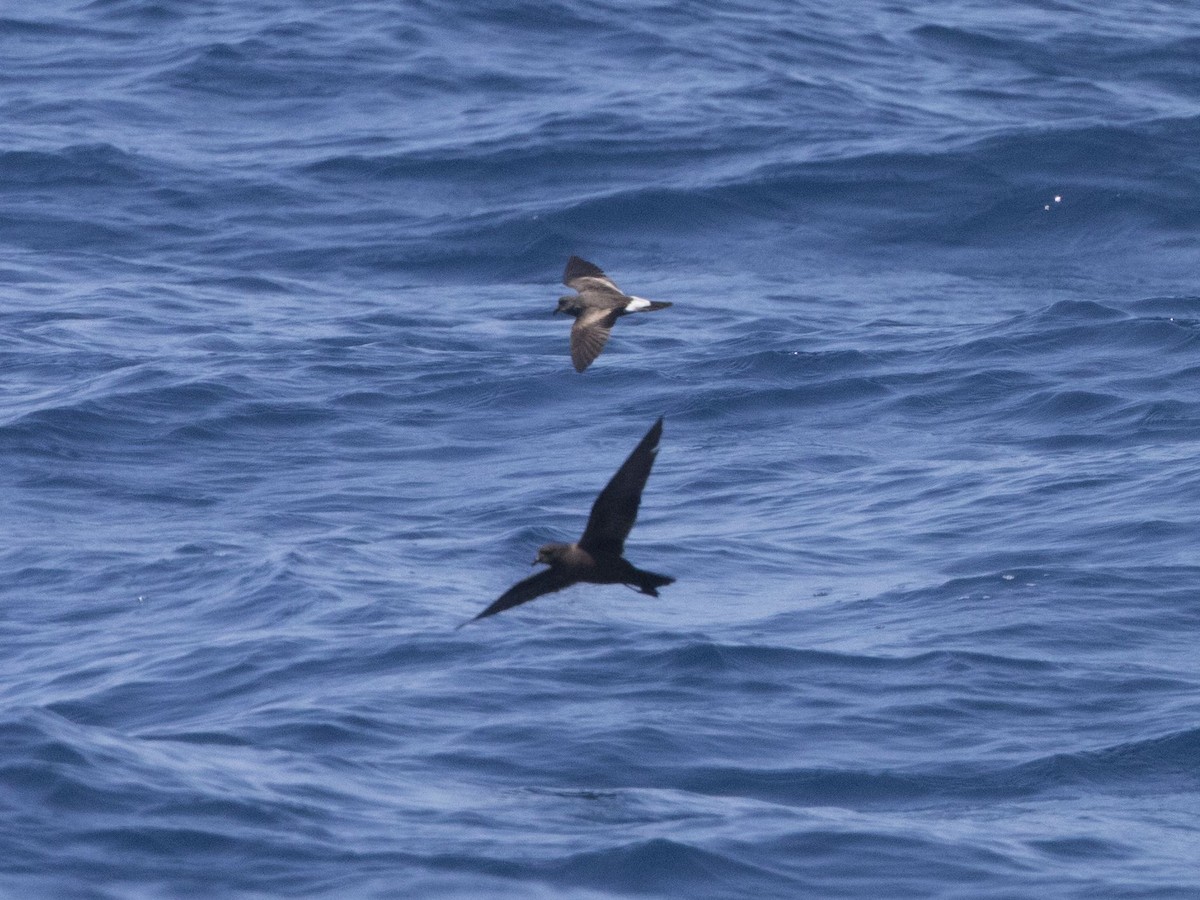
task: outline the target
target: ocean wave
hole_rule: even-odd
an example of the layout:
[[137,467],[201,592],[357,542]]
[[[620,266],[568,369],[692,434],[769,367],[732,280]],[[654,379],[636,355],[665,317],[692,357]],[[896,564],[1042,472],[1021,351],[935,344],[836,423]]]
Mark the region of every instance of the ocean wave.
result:
[[[1196,13],[1133,2],[854,7],[740,0],[709,6],[415,0],[404,5],[87,0],[3,19],[5,143],[0,150],[0,692],[2,894],[17,896],[862,896],[1191,896],[1194,891],[1196,631],[1200,304],[1197,294]],[[530,568],[538,544],[579,536],[598,492],[659,414],[666,432],[626,548],[631,561],[678,578],[655,599],[612,585],[580,585],[457,630]],[[659,315],[626,317],[587,374],[570,369],[568,319],[551,315],[564,262],[575,253],[603,266],[624,289],[675,304]]]
[[0,153],[0,184],[9,188],[24,187],[58,188],[137,187],[150,183],[145,162],[138,157],[106,143],[68,145],[56,150],[8,150]]
[[544,877],[564,885],[578,884],[608,891],[673,893],[681,890],[692,896],[758,897],[765,890],[779,890],[780,884],[777,872],[765,867],[740,861],[732,854],[709,851],[689,844],[664,838],[650,838],[603,850],[580,853],[542,867]]
[[1141,793],[1149,786],[1187,792],[1196,790],[1196,776],[1186,761],[1196,750],[1197,732],[1192,730],[1103,749],[1056,754],[994,771],[943,761],[935,772],[915,770],[891,772],[856,769],[761,769],[692,767],[668,775],[678,789],[720,796],[734,796],[803,807],[881,805],[901,808],[939,802],[952,798],[996,801],[1060,795],[1064,791],[1085,786],[1090,790],[1119,796]]

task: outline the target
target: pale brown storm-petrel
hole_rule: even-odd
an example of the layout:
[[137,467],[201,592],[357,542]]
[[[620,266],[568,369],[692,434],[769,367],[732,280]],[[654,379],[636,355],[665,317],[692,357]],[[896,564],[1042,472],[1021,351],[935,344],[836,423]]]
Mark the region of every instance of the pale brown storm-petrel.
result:
[[644,594],[658,597],[658,588],[674,582],[672,577],[638,569],[623,557],[625,541],[635,523],[642,493],[653,465],[662,431],[662,420],[660,417],[642,439],[599,495],[593,505],[583,534],[576,543],[550,543],[541,547],[533,564],[544,563],[548,568],[514,585],[474,618],[487,617],[527,602],[545,594],[558,591],[580,582],[629,585]]
[[670,302],[650,301],[636,296],[624,294],[600,268],[576,256],[571,256],[563,273],[563,283],[575,290],[578,294],[560,297],[555,313],[564,312],[576,318],[571,331],[571,354],[573,365],[578,372],[583,372],[601,352],[617,319],[627,313],[658,310],[671,306]]

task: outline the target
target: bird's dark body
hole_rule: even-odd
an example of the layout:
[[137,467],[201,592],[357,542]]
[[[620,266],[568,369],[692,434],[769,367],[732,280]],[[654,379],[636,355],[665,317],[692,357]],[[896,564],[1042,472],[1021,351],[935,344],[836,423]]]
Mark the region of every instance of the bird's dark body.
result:
[[583,535],[575,543],[550,543],[539,548],[534,564],[546,564],[546,569],[515,584],[475,618],[483,618],[581,582],[600,584],[626,584],[649,596],[658,596],[658,589],[675,581],[672,577],[639,569],[624,558],[624,543],[636,520],[640,499],[654,460],[662,430],[661,417],[651,428],[601,492],[594,503]]
[[620,583],[638,588],[640,592],[658,597],[657,588],[670,583],[675,579],[639,569],[619,555],[591,553],[576,544],[548,544],[539,549],[539,561],[547,562],[552,570],[559,570],[570,578],[572,582],[579,581],[600,584]]

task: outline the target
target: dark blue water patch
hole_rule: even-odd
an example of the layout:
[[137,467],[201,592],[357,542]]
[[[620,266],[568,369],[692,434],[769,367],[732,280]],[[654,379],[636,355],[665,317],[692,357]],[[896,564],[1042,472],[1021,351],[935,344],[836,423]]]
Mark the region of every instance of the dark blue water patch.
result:
[[[1028,873],[1028,867],[992,848],[947,842],[934,835],[903,833],[881,830],[871,833],[851,833],[830,822],[830,827],[810,826],[772,842],[768,852],[780,867],[791,873],[805,889],[826,896],[855,896],[861,891],[875,889],[886,891],[889,896],[919,896],[926,873],[936,871],[962,889],[966,887],[974,894],[992,880],[1012,883]],[[862,859],[871,859],[878,870],[871,876],[865,876],[859,867]]]
[[972,28],[959,26],[923,25],[913,30],[912,35],[923,49],[944,62],[959,63],[978,69],[981,60],[1011,65],[1013,73],[1023,72],[1044,80],[1077,85],[1077,90],[1085,94],[1089,88],[1097,91],[1097,100],[1102,98],[1100,73],[1118,66],[1132,79],[1144,79],[1182,94],[1200,82],[1200,68],[1195,65],[1195,38],[1114,36],[1108,40],[1098,40],[1095,34],[1050,28],[1028,38],[1020,37],[1014,28]]
[[[135,458],[148,452],[148,445],[169,439],[171,432],[178,430],[177,420],[205,420],[217,410],[243,406],[249,402],[243,393],[227,384],[200,381],[189,384],[172,384],[170,375],[139,367],[119,369],[122,382],[100,397],[29,412],[0,427],[0,437],[11,450],[35,458],[93,458],[101,452],[111,459]],[[272,419],[285,424],[296,417],[273,408],[249,415],[258,427],[268,427]]]
[[[1173,400],[1162,401],[1138,404],[1130,410],[1139,431],[1144,433],[1152,431],[1162,432],[1173,431],[1194,435],[1197,424],[1200,420],[1200,412],[1196,405]],[[1200,372],[1187,372],[1188,380],[1195,380]]]
[[1200,55],[1200,38],[1190,36],[1181,38],[1171,38],[1142,47],[1129,49],[1117,54],[1114,61],[1132,78],[1148,82],[1184,96],[1194,93],[1200,82],[1200,66],[1196,63]]
[[261,38],[252,38],[236,43],[214,43],[200,49],[185,63],[175,66],[166,76],[170,84],[177,89],[216,95],[223,98],[242,99],[316,98],[336,96],[344,90],[340,84],[326,77],[324,65],[307,53],[299,52],[294,48],[280,48],[278,42]]
[[1195,770],[1185,761],[1195,749],[1196,732],[1192,730],[1103,749],[1058,754],[1000,770],[963,771],[972,768],[959,766],[956,773],[885,772],[821,770],[719,769],[693,768],[678,781],[678,788],[722,796],[750,797],[771,802],[804,806],[859,806],[878,803],[891,808],[917,808],[953,797],[995,801],[1048,796],[1061,797],[1084,787],[1115,796],[1137,796],[1146,791],[1192,793],[1197,789]]
[[33,43],[42,43],[55,47],[61,40],[75,38],[101,41],[128,36],[128,32],[118,31],[83,25],[61,19],[27,18],[9,17],[0,17],[0,38],[11,47],[20,47]]
[[1188,320],[1177,320],[1173,318],[1134,316],[1116,308],[1094,303],[1061,301],[1046,309],[991,328],[992,332],[1006,332],[1023,350],[1038,351],[1046,348],[1061,349],[1108,346],[1111,352],[1125,352],[1129,345],[1170,351],[1186,348],[1194,344],[1195,333]]
[[[886,381],[897,391],[892,408],[907,416],[930,417],[942,422],[952,415],[973,415],[984,405],[1015,405],[1042,391],[1051,383],[1038,373],[1009,368],[986,368],[974,371],[956,368],[893,376]],[[1017,352],[985,350],[983,354],[987,359],[996,355],[1017,357]]]
[[880,677],[889,672],[938,678],[952,672],[963,674],[988,670],[1009,674],[1056,671],[1058,667],[1048,662],[1032,659],[1014,659],[981,653],[933,651],[909,657],[892,657],[852,655],[769,646],[763,644],[724,646],[702,643],[671,649],[657,665],[669,671],[672,676],[684,681],[706,676],[723,676],[736,673],[764,675],[790,668],[818,669],[827,674],[874,673],[869,677]]
[[185,426],[176,433],[182,437],[204,436],[213,439],[235,438],[239,435],[262,435],[286,431],[306,432],[323,423],[328,423],[336,418],[336,414],[324,406],[315,403],[300,401],[285,401],[270,403],[256,401],[247,403],[234,410],[215,416],[204,416],[198,422]]
[[1057,55],[1051,47],[1039,47],[1034,43],[1006,37],[1001,37],[960,27],[933,25],[922,25],[913,30],[912,37],[937,52],[944,52],[947,58],[969,57],[998,59],[1019,64],[1028,69],[1039,70],[1044,74],[1050,74],[1048,63],[1061,64]]
[[1195,793],[1200,779],[1191,763],[1200,742],[1200,731],[1194,728],[1099,749],[1060,754],[1025,764],[1006,774],[1012,784],[1036,787],[1052,785],[1055,790],[1066,787],[1090,785],[1101,791],[1112,792],[1119,796],[1143,794],[1147,790],[1165,793]]
[[[1021,591],[1050,577],[1055,583],[1074,588],[1084,593],[1103,587],[1122,586],[1132,589],[1143,589],[1154,584],[1135,569],[1123,572],[1101,571],[1057,566],[1052,574],[1036,565],[1037,559],[1031,560],[1027,553],[1009,558],[1010,566],[998,571],[953,578],[933,588],[922,588],[915,591],[898,593],[896,597],[922,602],[952,601],[973,596],[981,597],[999,591]],[[1005,551],[993,551],[992,560],[1005,560]],[[1048,567],[1054,556],[1048,552],[1043,558]],[[1021,566],[1019,560],[1035,563],[1031,566]],[[971,562],[975,566],[986,560],[977,558]]]
[[85,404],[81,407],[65,408],[29,413],[16,422],[3,427],[3,433],[8,450],[43,457],[57,457],[65,459],[79,459],[91,449],[105,444],[122,448],[130,446],[135,435],[142,435],[142,431],[130,422],[124,430],[117,428],[107,415]]
[[33,251],[44,252],[61,250],[65,247],[104,247],[111,251],[122,247],[127,250],[139,243],[136,233],[130,229],[94,222],[80,221],[72,217],[50,214],[33,213],[22,217],[21,222],[0,221],[0,237],[11,243]]
[[115,21],[134,21],[144,25],[157,25],[185,20],[189,12],[194,12],[195,5],[172,0],[108,0],[91,0],[83,8],[86,12]]
[[[1136,222],[1151,216],[1161,227],[1184,230],[1200,218],[1195,205],[1176,191],[1180,181],[1194,181],[1197,175],[1186,168],[1187,151],[1197,138],[1195,121],[1178,119],[1140,125],[1068,128],[990,138],[964,148],[924,154],[900,153],[766,167],[750,177],[696,191],[632,198],[627,202],[650,203],[664,210],[694,207],[678,219],[704,225],[719,208],[733,215],[814,222],[813,208],[841,209],[840,221],[819,220],[826,233],[866,236],[882,242],[982,245],[997,241],[1035,246],[1056,256],[1066,252],[1094,256],[1101,247],[1119,249]],[[587,210],[602,222],[617,201],[605,199]],[[946,185],[953,185],[958,204],[946,204]]]
[[930,782],[918,775],[881,773],[861,771],[779,770],[694,767],[674,779],[676,788],[714,796],[734,796],[787,805],[806,806],[860,806],[878,803],[889,807],[927,803],[934,799]]
[[193,284],[198,287],[219,289],[222,293],[243,296],[248,294],[265,296],[290,294],[294,292],[294,287],[282,281],[251,274],[235,274],[206,277],[201,276],[194,279]]
[[584,852],[542,867],[542,876],[561,886],[581,886],[636,895],[650,894],[725,897],[762,897],[762,892],[786,888],[787,882],[781,882],[777,871],[738,860],[735,856],[715,852],[664,838],[653,838],[603,850]]
[[1058,839],[1030,840],[1030,846],[1037,850],[1050,856],[1064,860],[1076,861],[1089,858],[1098,860],[1127,859],[1133,855],[1132,849],[1113,841],[1106,841],[1093,838],[1067,837]]
[[138,157],[118,149],[110,144],[99,143],[66,146],[56,151],[24,151],[10,150],[0,153],[0,187],[10,190],[14,188],[68,188],[76,190],[83,188],[119,187],[123,188],[143,186],[150,182],[145,171],[145,162]]
[[1193,327],[1200,318],[1200,297],[1184,295],[1161,297],[1150,297],[1134,301],[1130,306],[1139,313],[1166,316],[1173,320],[1178,320],[1182,323]]
[[1127,359],[1137,367],[1146,353],[1187,355],[1196,338],[1184,325],[1162,318],[1135,317],[1102,304],[1062,304],[982,329],[984,334],[942,349],[932,358],[896,355],[891,374],[882,381],[897,394],[893,407],[897,412],[942,421],[974,418],[981,409],[1006,409],[1009,422],[1053,430],[1051,434],[1025,434],[1037,442],[1083,441],[1099,439],[1099,435],[1120,433],[1135,441],[1148,434],[1140,429],[1175,429],[1181,437],[1194,432],[1196,422],[1192,404],[1176,398],[1186,381],[1186,369],[1181,377],[1112,381],[1108,373],[1120,370],[1117,359]]
[[577,178],[589,178],[596,190],[612,179],[594,171],[601,166],[656,169],[665,174],[676,172],[681,164],[696,165],[696,149],[658,145],[654,140],[632,145],[621,137],[627,125],[614,117],[590,117],[585,120],[563,117],[544,120],[530,132],[507,135],[493,142],[476,142],[460,147],[434,149],[402,155],[371,156],[360,154],[333,156],[307,164],[299,172],[323,182],[361,190],[364,184],[398,182],[422,185],[426,191],[438,182],[445,182],[445,191],[465,177],[519,184],[531,167],[543,168],[564,188]]
[[814,406],[836,408],[844,412],[873,405],[890,392],[880,379],[860,378],[835,379],[793,388],[719,389],[701,395],[692,400],[687,408],[678,411],[685,421],[721,420],[726,422],[735,421],[744,416],[760,419],[762,407],[780,412]]
[[1120,397],[1090,391],[1072,390],[1043,392],[1036,393],[1029,397],[1023,412],[1035,421],[1052,420],[1060,424],[1075,418],[1087,419],[1101,415],[1121,405]]
[[1030,318],[1039,330],[1049,325],[1060,323],[1074,323],[1080,321],[1112,321],[1127,318],[1124,314],[1117,310],[1103,304],[1089,301],[1060,301],[1038,312]]
[[[244,699],[264,675],[263,662],[266,658],[258,647],[235,647],[186,654],[166,670],[130,673],[120,684],[107,686],[105,677],[93,678],[81,673],[75,697],[58,701],[48,706],[48,711],[82,726],[110,727],[117,721],[128,727],[148,729],[170,710],[176,710],[169,718],[202,718],[207,711],[224,709],[229,702]],[[215,688],[202,705],[193,707],[182,717],[177,706],[188,693],[187,683],[209,680]],[[237,736],[237,729],[226,729],[225,733]],[[72,685],[63,684],[60,689],[67,692]]]

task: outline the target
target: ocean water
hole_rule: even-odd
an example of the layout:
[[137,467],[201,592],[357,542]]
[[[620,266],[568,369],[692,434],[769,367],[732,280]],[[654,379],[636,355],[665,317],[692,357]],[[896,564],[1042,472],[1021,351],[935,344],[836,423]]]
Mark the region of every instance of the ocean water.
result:
[[[0,3],[0,816],[0,896],[16,898],[329,897],[1200,898],[1200,6],[1180,0],[750,2],[47,0]],[[679,579],[654,600],[615,586],[580,586],[456,630],[529,569],[537,545],[578,536],[597,491],[659,414],[666,430],[627,556]],[[626,290],[675,305],[620,321],[605,352],[583,376],[570,369],[567,320],[551,316],[569,254],[597,262]]]

